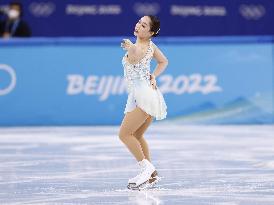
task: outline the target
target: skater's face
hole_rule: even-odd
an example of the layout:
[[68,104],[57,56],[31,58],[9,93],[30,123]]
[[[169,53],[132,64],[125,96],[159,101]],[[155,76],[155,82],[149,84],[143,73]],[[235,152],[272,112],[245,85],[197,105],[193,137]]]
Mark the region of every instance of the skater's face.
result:
[[135,36],[141,38],[151,38],[151,37],[153,34],[154,33],[150,31],[151,27],[150,29],[151,22],[150,18],[147,16],[145,16],[143,17],[139,20],[135,26],[134,33]]
[[19,18],[20,14],[21,14],[21,10],[20,6],[16,4],[12,4],[12,6],[11,4],[9,8],[8,15],[9,19],[14,20],[18,18]]

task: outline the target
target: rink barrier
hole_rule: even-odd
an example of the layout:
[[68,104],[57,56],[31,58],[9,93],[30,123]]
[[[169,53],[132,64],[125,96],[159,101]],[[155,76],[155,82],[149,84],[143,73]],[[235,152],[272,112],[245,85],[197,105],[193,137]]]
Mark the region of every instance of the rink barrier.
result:
[[[123,78],[123,69],[121,63],[124,52],[120,47],[121,39],[125,37],[102,38],[44,38],[0,40],[0,126],[49,125],[117,125],[121,123],[127,95],[127,88]],[[168,108],[167,119],[158,123],[199,124],[270,124],[274,123],[273,110],[273,36],[252,37],[235,37],[177,38],[173,37],[163,38],[158,38],[154,41],[165,54],[169,60],[169,65],[163,74],[158,77],[158,86],[164,95]],[[155,68],[154,61],[151,68]]]

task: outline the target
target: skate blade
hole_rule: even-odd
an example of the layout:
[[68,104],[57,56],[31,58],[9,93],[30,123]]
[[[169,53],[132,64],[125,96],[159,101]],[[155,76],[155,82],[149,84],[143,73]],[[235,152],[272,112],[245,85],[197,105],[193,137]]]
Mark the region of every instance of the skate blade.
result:
[[136,184],[134,183],[129,183],[127,186],[128,189],[134,189],[135,186],[136,188]]
[[138,191],[145,189],[146,188],[146,184],[149,184],[148,181],[145,182],[137,186],[136,185],[135,183],[131,183],[127,185],[127,188],[131,190],[140,190]]
[[127,186],[128,189],[134,190],[138,190],[141,191],[139,190],[151,189],[155,188],[155,185],[160,181],[161,181],[162,178],[158,176],[154,177],[155,180],[154,181],[150,183],[149,180],[143,183],[138,186],[136,186],[136,183],[129,183]]

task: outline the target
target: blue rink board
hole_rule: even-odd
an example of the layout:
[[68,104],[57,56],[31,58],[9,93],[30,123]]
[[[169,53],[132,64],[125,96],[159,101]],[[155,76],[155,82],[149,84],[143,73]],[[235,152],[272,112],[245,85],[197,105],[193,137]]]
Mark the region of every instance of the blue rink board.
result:
[[[0,126],[29,125],[117,125],[121,122],[127,95],[123,77],[123,69],[121,63],[124,52],[120,47],[121,38],[36,38],[25,40],[16,39],[7,41],[0,41]],[[274,122],[273,109],[273,37],[260,37],[178,38],[163,38],[155,39],[155,42],[165,54],[169,60],[169,64],[166,70],[158,79],[158,86],[163,93],[168,107],[168,114],[166,122],[170,121],[185,124],[193,124],[197,123],[208,124],[270,124]],[[152,65],[152,71],[156,65],[154,61]]]

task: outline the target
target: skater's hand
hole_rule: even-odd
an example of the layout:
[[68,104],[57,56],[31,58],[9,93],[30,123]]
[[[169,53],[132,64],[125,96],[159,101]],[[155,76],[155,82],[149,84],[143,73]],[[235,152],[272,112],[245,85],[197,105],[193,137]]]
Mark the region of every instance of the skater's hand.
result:
[[121,47],[125,50],[129,50],[129,48],[134,44],[128,39],[123,39],[122,44],[121,42]]
[[150,84],[152,87],[152,88],[156,90],[157,88],[157,84],[155,76],[156,75],[150,74]]

